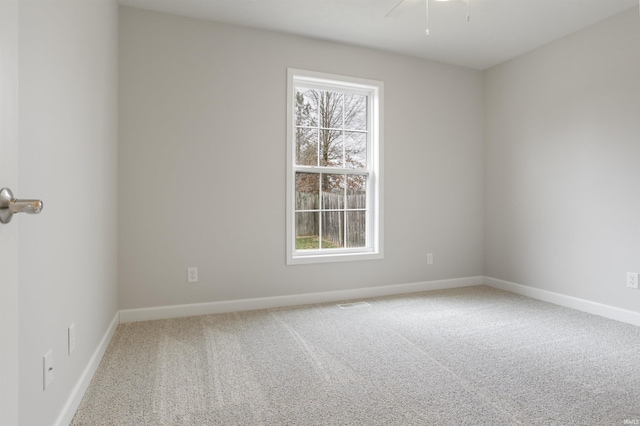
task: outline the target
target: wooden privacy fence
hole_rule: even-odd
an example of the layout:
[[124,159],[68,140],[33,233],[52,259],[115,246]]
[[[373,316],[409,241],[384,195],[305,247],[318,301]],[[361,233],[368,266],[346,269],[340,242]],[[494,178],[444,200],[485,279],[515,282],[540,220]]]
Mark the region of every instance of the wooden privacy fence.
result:
[[[296,211],[305,211],[296,213],[296,237],[305,236],[318,236],[320,232],[320,220],[322,220],[322,239],[330,242],[337,247],[344,247],[345,240],[344,236],[346,223],[346,241],[347,247],[363,247],[366,243],[366,192],[351,192],[345,197],[343,193],[322,192],[320,197],[316,194],[305,192],[296,192]],[[318,206],[321,201],[322,209]]]

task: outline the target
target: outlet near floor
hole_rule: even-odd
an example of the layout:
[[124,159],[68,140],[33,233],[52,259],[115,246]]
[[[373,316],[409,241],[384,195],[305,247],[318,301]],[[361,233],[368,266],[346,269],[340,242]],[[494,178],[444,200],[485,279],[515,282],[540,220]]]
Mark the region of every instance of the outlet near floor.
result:
[[68,355],[70,355],[74,352],[75,348],[76,333],[75,332],[75,323],[72,323],[68,328]]
[[197,267],[189,267],[188,270],[188,282],[190,283],[194,283],[198,282],[198,272]]
[[639,287],[638,282],[638,278],[639,274],[635,272],[628,272],[627,275],[627,287],[629,288],[638,289]]

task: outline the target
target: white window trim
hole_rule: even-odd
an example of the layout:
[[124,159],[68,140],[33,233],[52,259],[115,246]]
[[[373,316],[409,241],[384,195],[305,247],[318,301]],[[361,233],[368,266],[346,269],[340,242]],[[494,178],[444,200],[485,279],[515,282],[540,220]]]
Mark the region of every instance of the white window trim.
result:
[[[287,157],[286,198],[286,264],[290,265],[382,259],[383,255],[383,130],[383,82],[352,77],[288,68],[287,73]],[[299,251],[295,249],[295,171],[301,167],[294,167],[293,160],[295,156],[295,123],[293,119],[294,97],[294,82],[302,82],[306,85],[340,87],[351,90],[357,89],[366,92],[370,100],[372,124],[370,126],[371,144],[368,158],[371,162],[371,177],[368,190],[368,207],[370,211],[368,227],[368,238],[371,244],[366,248],[350,248],[323,250],[309,250]]]

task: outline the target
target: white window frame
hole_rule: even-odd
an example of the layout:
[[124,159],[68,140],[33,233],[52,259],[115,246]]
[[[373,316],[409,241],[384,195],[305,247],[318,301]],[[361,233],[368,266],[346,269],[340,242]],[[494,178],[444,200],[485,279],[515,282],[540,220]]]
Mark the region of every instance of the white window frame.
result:
[[[378,81],[289,68],[287,72],[287,167],[286,190],[286,245],[287,265],[382,259],[383,255],[383,129],[383,82]],[[296,151],[294,110],[295,106],[295,89],[297,85],[332,90],[341,90],[366,94],[368,101],[368,124],[369,136],[367,146],[367,166],[365,170],[369,176],[367,187],[367,246],[360,248],[340,248],[309,250],[296,250],[295,219],[295,173],[311,170],[342,174],[346,170],[341,168],[306,166],[298,166],[294,164]]]

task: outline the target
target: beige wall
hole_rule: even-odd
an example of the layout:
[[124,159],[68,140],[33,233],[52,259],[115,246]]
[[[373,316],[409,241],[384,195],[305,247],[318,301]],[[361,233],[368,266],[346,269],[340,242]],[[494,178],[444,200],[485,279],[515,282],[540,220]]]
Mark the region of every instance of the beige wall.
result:
[[[16,217],[19,228],[19,332],[20,336],[19,411],[21,425],[52,425],[58,417],[117,311],[117,139],[117,3],[109,0],[82,1],[64,0],[55,1],[21,0],[19,14],[19,114],[20,150],[19,175],[21,197],[36,197],[44,199],[44,211],[38,216]],[[49,349],[53,349],[55,379],[49,388],[43,392],[42,356]],[[67,356],[67,327],[73,322],[77,325],[76,348],[72,356]]]
[[640,312],[640,291],[626,289],[626,271],[640,271],[640,51],[640,28],[637,9],[633,9],[485,72],[485,157],[485,275],[491,277]]
[[[480,72],[372,50],[122,7],[120,11],[119,296],[121,309],[309,293],[482,275],[483,200],[482,127],[482,77]],[[286,73],[288,67],[381,80],[385,83],[385,235],[384,260],[314,265],[285,266],[285,221]],[[200,283],[186,284],[186,267],[198,266]],[[426,265],[426,252],[434,252],[435,265]]]

